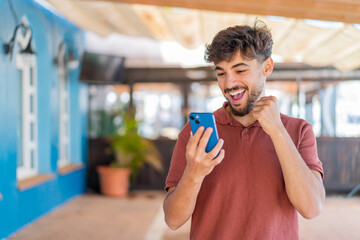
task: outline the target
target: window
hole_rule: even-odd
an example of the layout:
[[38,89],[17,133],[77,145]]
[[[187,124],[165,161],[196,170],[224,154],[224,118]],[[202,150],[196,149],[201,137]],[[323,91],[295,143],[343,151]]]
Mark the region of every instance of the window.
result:
[[360,87],[360,81],[349,81],[345,82],[342,82],[337,85],[336,92],[336,115],[335,113],[336,119],[335,121],[336,125],[336,136],[343,137],[360,137],[360,107],[359,109],[360,101],[359,91]]
[[69,82],[68,78],[67,71],[64,59],[65,59],[65,54],[66,50],[65,45],[61,45],[59,52],[58,60],[59,66],[59,100],[58,98],[59,104],[59,151],[58,166],[59,168],[70,164],[70,124],[69,87]]
[[213,112],[222,107],[223,104],[226,100],[221,91],[217,83],[215,82],[209,82],[205,83],[193,83],[190,85],[189,102],[189,112]]
[[350,80],[351,81],[334,82],[336,81],[322,82],[318,81],[302,82],[297,86],[296,82],[267,82],[266,95],[273,95],[278,98],[279,106],[282,113],[295,117],[303,118],[312,124],[313,130],[316,137],[360,137],[360,111],[358,106],[360,105],[360,98],[358,91],[360,85],[360,81]]
[[180,130],[181,130],[184,124],[184,119],[182,113],[183,96],[178,85],[170,83],[137,83],[134,87],[134,92],[133,96],[134,100],[134,104],[136,107],[136,118],[141,121],[139,128],[139,133],[143,136],[154,139],[161,137],[164,137],[172,139],[176,139]]
[[19,147],[17,165],[17,179],[19,180],[33,176],[37,174],[38,154],[37,137],[37,84],[36,61],[35,55],[28,55],[30,54],[22,55],[18,54],[16,58],[16,63],[20,73],[20,89],[21,94],[20,107],[21,111],[19,124],[20,126],[18,142],[19,140]]

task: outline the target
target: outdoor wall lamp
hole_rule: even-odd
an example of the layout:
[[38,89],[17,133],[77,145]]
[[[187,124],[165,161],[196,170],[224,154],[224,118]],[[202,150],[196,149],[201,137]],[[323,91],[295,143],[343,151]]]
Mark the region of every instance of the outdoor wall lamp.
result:
[[79,65],[79,61],[80,62],[78,58],[76,58],[75,52],[73,48],[74,47],[68,46],[73,44],[72,43],[64,40],[60,43],[57,57],[54,58],[54,61],[55,65],[59,67],[62,66],[66,67],[72,70],[76,69]]
[[14,30],[13,35],[9,42],[4,44],[4,51],[6,55],[10,55],[10,59],[12,58],[13,50],[15,44],[16,38],[18,31],[25,31],[25,33],[19,41],[21,48],[21,53],[24,54],[36,54],[32,48],[31,44],[32,36],[32,31],[31,27],[24,25],[26,24],[21,23],[16,26]]

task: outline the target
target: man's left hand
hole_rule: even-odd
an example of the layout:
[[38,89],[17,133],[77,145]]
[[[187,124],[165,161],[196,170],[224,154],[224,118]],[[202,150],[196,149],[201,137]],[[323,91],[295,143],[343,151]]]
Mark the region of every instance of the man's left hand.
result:
[[280,118],[280,113],[278,108],[277,99],[276,97],[272,96],[267,96],[260,98],[255,104],[252,110],[254,118],[258,120],[265,132],[271,136],[271,134],[280,129],[284,126],[283,125]]

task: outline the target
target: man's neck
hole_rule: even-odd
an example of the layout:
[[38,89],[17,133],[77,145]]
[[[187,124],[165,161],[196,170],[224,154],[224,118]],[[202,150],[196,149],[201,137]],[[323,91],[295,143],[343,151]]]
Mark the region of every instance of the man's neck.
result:
[[228,107],[227,105],[226,110],[234,120],[238,121],[240,123],[244,126],[247,127],[254,123],[256,120],[254,116],[252,111],[246,115],[241,117],[239,116],[234,115],[231,110],[229,106]]

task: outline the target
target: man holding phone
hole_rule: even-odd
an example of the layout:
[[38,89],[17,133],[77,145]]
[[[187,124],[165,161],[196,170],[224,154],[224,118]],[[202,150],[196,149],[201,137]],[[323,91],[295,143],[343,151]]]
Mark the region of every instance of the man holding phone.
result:
[[205,148],[213,129],[201,127],[192,135],[189,122],[180,133],[173,154],[165,188],[168,194],[164,202],[165,221],[171,229],[177,229],[192,217],[190,239],[206,240],[211,239],[227,240],[238,239],[299,239],[298,220],[298,212],[305,218],[314,218],[320,213],[325,196],[322,165],[317,155],[316,142],[311,125],[304,120],[283,115],[279,111],[276,97],[265,95],[265,80],[273,71],[273,61],[271,57],[273,41],[269,29],[261,22],[256,22],[254,26],[236,26],[220,31],[206,49],[205,60],[214,63],[219,87],[227,100],[221,108],[214,112],[218,133],[220,139],[212,151],[206,153]]

